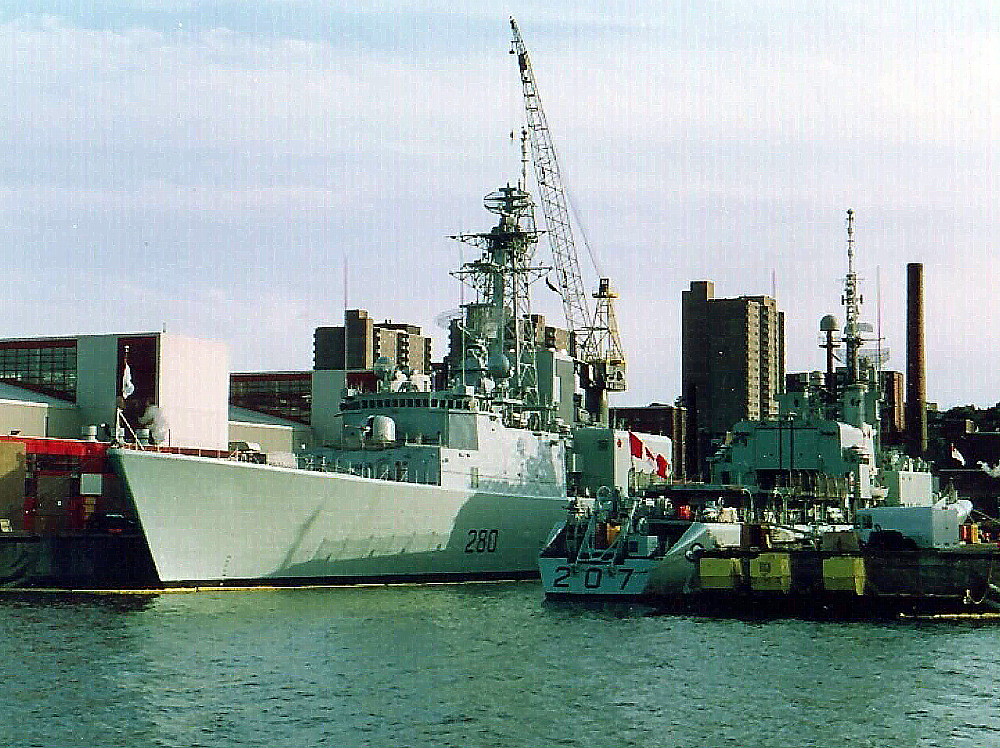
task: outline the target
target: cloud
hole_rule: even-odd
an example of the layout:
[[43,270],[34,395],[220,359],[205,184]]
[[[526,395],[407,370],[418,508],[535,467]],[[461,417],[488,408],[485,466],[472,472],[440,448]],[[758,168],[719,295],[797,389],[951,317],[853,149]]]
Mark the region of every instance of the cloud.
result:
[[[445,235],[489,227],[480,196],[517,175],[517,149],[507,135],[523,121],[519,83],[507,47],[506,18],[488,6],[439,2],[357,4],[348,12],[320,2],[178,4],[46,2],[53,15],[33,13],[28,2],[0,17],[0,97],[11,104],[0,109],[0,248],[8,258],[46,257],[44,266],[25,269],[21,281],[47,330],[65,333],[71,309],[58,297],[46,312],[45,295],[74,299],[88,323],[116,330],[142,308],[155,320],[157,305],[188,305],[192,324],[213,309],[232,308],[210,332],[232,340],[236,362],[271,361],[252,330],[281,328],[273,313],[298,320],[287,331],[301,338],[285,367],[308,366],[309,324],[335,321],[342,305],[343,263],[348,258],[351,305],[430,326],[437,310],[455,306],[459,291],[447,274],[461,256]],[[772,268],[789,322],[789,369],[816,368],[815,325],[821,315],[836,310],[843,259],[843,210],[856,208],[861,270],[872,317],[875,267],[882,267],[885,328],[902,367],[902,263],[927,261],[929,330],[932,398],[994,402],[1000,383],[972,338],[950,332],[953,322],[993,308],[996,238],[999,46],[993,4],[843,3],[585,3],[568,8],[522,1],[513,8],[528,42],[564,172],[602,266],[622,292],[619,317],[632,361],[630,402],[671,400],[679,391],[679,295],[691,279],[714,279],[721,295],[770,293]],[[540,290],[540,306],[551,319],[559,307]],[[975,334],[1000,335],[988,319]],[[88,303],[103,294],[114,304]]]

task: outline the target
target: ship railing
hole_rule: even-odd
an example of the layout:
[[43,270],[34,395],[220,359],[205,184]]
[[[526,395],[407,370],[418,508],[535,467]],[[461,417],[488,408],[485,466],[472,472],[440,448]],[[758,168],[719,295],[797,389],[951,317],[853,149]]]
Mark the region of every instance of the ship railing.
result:
[[227,450],[209,449],[186,447],[177,447],[161,445],[145,445],[129,443],[121,443],[113,446],[120,449],[168,454],[203,457],[218,459],[243,459],[236,457],[237,453]]
[[362,441],[361,448],[366,450],[370,449],[379,450],[389,448],[396,448],[404,446],[439,446],[443,445],[443,439],[440,433],[431,435],[420,433],[412,434],[405,433],[394,441],[380,443],[376,442],[368,442]]
[[342,463],[338,460],[329,460],[324,456],[307,455],[299,457],[299,468],[305,470],[340,474],[368,478],[372,478],[401,483],[414,483],[428,485],[440,485],[429,466],[422,471],[415,467],[407,466],[401,466],[397,469],[395,465],[374,466],[364,463]]
[[407,446],[444,446],[444,437],[439,433],[431,435],[418,433],[416,434],[404,434],[394,440],[380,441],[373,441],[365,439],[351,438],[336,440],[332,445],[342,449],[371,451],[380,451]]

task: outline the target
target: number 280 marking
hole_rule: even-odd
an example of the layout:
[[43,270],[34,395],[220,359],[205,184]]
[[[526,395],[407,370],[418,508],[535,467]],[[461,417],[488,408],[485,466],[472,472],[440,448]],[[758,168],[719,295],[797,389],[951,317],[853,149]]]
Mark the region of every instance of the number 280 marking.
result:
[[493,553],[497,550],[498,540],[498,529],[473,529],[468,531],[468,535],[469,539],[465,547],[465,553]]

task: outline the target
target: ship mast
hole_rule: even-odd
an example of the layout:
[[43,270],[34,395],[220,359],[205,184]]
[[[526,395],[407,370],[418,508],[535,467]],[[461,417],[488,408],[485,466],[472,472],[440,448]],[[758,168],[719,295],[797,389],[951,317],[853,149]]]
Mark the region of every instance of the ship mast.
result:
[[848,271],[845,279],[843,299],[846,317],[843,336],[845,352],[845,384],[840,396],[840,418],[847,423],[860,427],[866,425],[874,429],[875,450],[878,451],[880,424],[878,381],[878,372],[886,352],[880,348],[874,352],[874,359],[862,354],[861,346],[872,339],[864,335],[873,331],[871,324],[860,322],[860,310],[863,300],[858,288],[859,284],[855,266],[854,223],[854,211],[848,209],[846,222],[847,236]]
[[502,405],[508,415],[540,410],[537,379],[535,330],[530,311],[530,285],[542,277],[550,268],[534,265],[534,251],[539,235],[534,222],[534,203],[525,189],[507,184],[484,197],[484,208],[499,216],[498,224],[487,233],[454,235],[450,237],[479,248],[482,252],[480,257],[464,264],[452,274],[475,291],[476,300],[463,305],[465,313],[461,333],[468,341],[469,356],[462,364],[463,381],[470,383]]
[[844,294],[842,302],[846,309],[846,322],[844,330],[847,376],[847,384],[851,385],[859,383],[860,378],[860,350],[862,342],[860,322],[860,306],[863,300],[858,293],[858,281],[854,266],[855,251],[854,247],[853,226],[854,213],[852,209],[847,209],[847,241],[848,271],[845,279]]

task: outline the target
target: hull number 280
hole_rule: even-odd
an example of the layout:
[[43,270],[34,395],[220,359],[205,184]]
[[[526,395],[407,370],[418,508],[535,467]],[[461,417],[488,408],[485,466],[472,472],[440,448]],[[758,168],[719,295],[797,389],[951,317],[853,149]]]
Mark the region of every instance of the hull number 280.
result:
[[465,547],[465,553],[493,553],[497,550],[498,538],[498,529],[472,529],[468,531],[468,541]]

